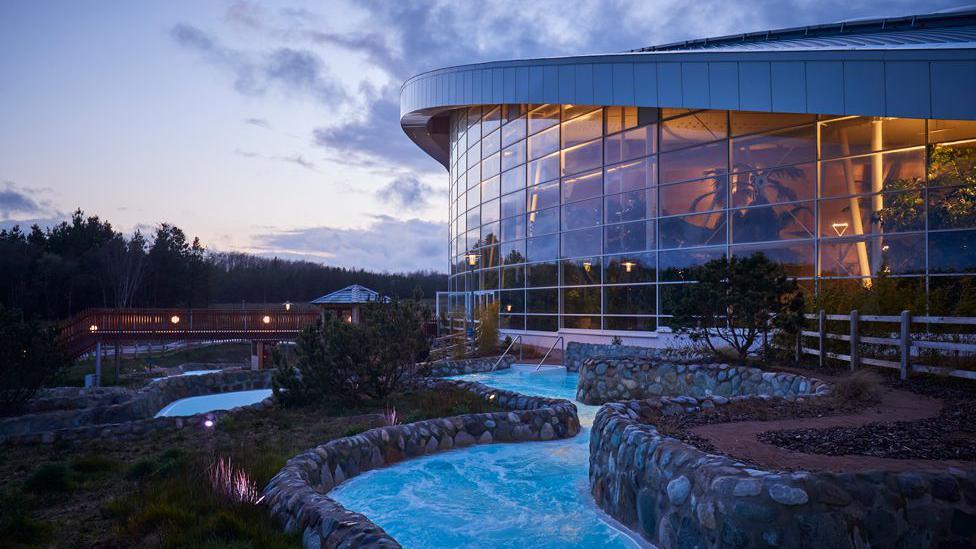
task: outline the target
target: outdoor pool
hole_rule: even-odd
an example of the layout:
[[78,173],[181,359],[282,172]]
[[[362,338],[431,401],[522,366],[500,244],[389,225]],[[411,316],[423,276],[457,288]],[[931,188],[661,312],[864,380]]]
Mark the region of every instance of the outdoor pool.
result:
[[272,395],[272,389],[261,389],[257,390],[231,392],[185,398],[172,402],[157,413],[154,417],[179,416],[188,416],[218,410],[227,410],[238,407],[257,403]]
[[[589,494],[588,475],[589,430],[598,407],[577,404],[582,430],[578,436],[566,440],[480,445],[406,461],[391,467],[366,472],[343,483],[328,494],[349,509],[364,514],[406,547],[512,546],[541,548],[572,547],[640,547],[632,535],[597,508]],[[460,376],[453,378],[480,382],[490,386],[525,394],[574,399],[578,375],[560,372],[537,373],[508,370],[501,372]]]

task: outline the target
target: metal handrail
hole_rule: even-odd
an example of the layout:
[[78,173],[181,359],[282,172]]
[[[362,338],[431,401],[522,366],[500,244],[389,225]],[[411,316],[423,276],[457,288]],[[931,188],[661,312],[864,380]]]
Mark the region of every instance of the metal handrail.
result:
[[490,371],[495,371],[498,365],[505,358],[516,342],[521,340],[522,335],[516,335],[516,336],[509,345],[496,362],[492,367]]
[[[536,371],[542,368],[541,367],[545,361],[554,349],[556,344],[564,341],[563,336],[558,336],[552,345],[548,350],[540,362],[537,366]],[[563,346],[563,351],[565,355],[565,349]]]

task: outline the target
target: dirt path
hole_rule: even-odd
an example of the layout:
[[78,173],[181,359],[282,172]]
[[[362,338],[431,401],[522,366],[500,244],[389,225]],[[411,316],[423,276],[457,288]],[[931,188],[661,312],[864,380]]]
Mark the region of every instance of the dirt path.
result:
[[943,405],[941,400],[895,389],[885,388],[879,403],[856,414],[815,418],[711,424],[694,427],[690,432],[709,441],[721,452],[773,469],[796,469],[841,472],[855,472],[869,470],[898,471],[913,470],[943,470],[948,467],[971,469],[975,465],[970,462],[950,460],[939,461],[933,460],[892,459],[860,455],[833,456],[795,452],[764,443],[757,439],[757,435],[762,432],[792,429],[819,429],[835,427],[853,427],[879,422],[914,421],[933,417],[939,414]]

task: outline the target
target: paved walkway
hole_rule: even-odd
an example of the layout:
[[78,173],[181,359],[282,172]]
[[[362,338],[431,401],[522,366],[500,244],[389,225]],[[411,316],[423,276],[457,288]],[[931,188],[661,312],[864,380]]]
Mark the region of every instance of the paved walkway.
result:
[[[856,414],[811,418],[742,422],[703,425],[692,428],[690,432],[709,441],[720,451],[736,458],[743,459],[771,469],[796,469],[841,472],[854,472],[870,470],[896,471],[943,470],[947,467],[974,468],[973,462],[949,460],[896,459],[859,455],[833,456],[795,452],[762,442],[757,437],[761,432],[797,429],[819,429],[835,427],[854,427],[877,422],[913,421],[937,416],[943,405],[941,400],[885,387],[879,403]],[[832,381],[824,376],[816,376],[826,381]]]

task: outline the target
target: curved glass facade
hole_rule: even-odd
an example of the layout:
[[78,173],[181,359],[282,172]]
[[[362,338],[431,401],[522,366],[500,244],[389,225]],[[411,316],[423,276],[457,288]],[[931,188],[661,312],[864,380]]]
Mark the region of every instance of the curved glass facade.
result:
[[976,122],[893,118],[546,104],[542,105],[489,105],[457,110],[452,114],[450,138],[450,306],[458,311],[471,296],[488,296],[498,302],[502,329],[552,332],[557,330],[652,331],[667,325],[669,290],[688,281],[687,268],[723,256],[762,252],[782,264],[810,290],[848,284],[870,285],[877,276],[897,278],[906,290],[924,295],[933,287],[949,287],[976,267]]

